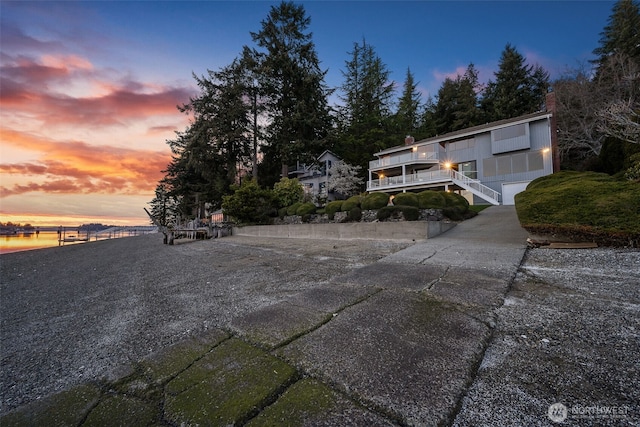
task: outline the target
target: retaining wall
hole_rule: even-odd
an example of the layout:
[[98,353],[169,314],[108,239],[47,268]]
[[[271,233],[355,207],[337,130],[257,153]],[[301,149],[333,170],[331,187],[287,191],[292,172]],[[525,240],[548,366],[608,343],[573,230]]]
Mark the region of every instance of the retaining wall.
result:
[[456,223],[444,221],[403,221],[399,222],[381,222],[365,223],[361,222],[349,223],[288,224],[284,225],[270,225],[233,227],[232,235],[244,236],[292,238],[327,239],[403,240],[417,241],[434,237],[454,227]]

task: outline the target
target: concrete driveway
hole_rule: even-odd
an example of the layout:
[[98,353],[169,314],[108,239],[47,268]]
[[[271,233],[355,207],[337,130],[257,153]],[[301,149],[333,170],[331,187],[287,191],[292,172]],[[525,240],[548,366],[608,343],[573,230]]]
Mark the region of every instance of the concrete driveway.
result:
[[160,236],[146,236],[2,256],[2,424],[139,425],[545,425],[636,425],[640,422],[639,309],[640,251],[600,249],[574,250],[526,249],[526,232],[519,227],[513,207],[492,207],[442,235],[421,243],[380,241],[326,241],[237,237],[164,246]]

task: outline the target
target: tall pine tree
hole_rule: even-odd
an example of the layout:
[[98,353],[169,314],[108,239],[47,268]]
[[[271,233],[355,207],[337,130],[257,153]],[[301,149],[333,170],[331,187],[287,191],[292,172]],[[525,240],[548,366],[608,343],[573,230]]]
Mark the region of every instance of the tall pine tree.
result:
[[311,23],[303,7],[292,2],[283,2],[276,6],[272,6],[266,19],[261,22],[261,31],[250,34],[258,49],[244,49],[251,57],[258,83],[261,87],[269,123],[267,129],[264,148],[265,162],[280,164],[283,176],[287,174],[287,165],[294,163],[298,160],[311,161],[327,147],[327,136],[331,126],[331,118],[327,102],[330,91],[324,82],[326,71],[321,70],[311,33],[306,31]]
[[339,123],[340,131],[339,140],[336,151],[347,163],[361,167],[361,174],[368,170],[368,162],[374,153],[386,147],[389,132],[394,91],[393,84],[389,79],[390,72],[376,53],[374,47],[363,40],[362,44],[354,43],[354,48],[349,54],[351,58],[345,63],[346,68],[342,73],[345,79],[342,85],[340,98],[343,104],[339,109]]
[[236,60],[232,64],[216,72],[210,71],[208,77],[194,77],[201,91],[199,95],[191,99],[189,103],[179,107],[180,111],[193,116],[191,124],[183,131],[177,133],[176,139],[167,141],[173,153],[173,157],[165,172],[166,176],[161,183],[163,198],[156,197],[152,203],[152,209],[156,208],[155,204],[168,198],[180,216],[184,218],[203,215],[205,203],[215,207],[221,206],[222,197],[230,192],[230,187],[238,178],[238,166],[251,164],[251,122],[250,115],[251,107],[247,95],[247,84],[242,66]]
[[478,87],[478,74],[473,64],[469,64],[463,76],[458,75],[455,79],[446,78],[438,92],[438,97],[433,114],[433,118],[435,122],[435,129],[437,134],[441,134],[458,130],[473,126],[479,123],[479,118],[478,103],[476,91]]
[[486,121],[492,121],[510,118],[538,111],[543,106],[548,86],[549,75],[542,67],[527,65],[523,56],[512,45],[507,44],[501,55],[498,72],[494,73],[496,80],[489,82],[485,90],[481,105]]
[[417,83],[414,82],[414,77],[409,68],[408,67],[403,89],[402,94],[398,102],[398,107],[395,118],[396,126],[400,133],[415,135],[420,123],[421,94],[417,91]]

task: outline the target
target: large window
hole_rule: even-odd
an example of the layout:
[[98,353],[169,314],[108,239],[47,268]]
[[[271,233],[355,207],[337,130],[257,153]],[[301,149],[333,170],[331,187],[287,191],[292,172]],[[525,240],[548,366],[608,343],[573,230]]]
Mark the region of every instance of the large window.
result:
[[477,179],[477,172],[476,161],[471,161],[469,162],[459,163],[458,166],[458,171],[467,177],[473,179]]
[[538,150],[529,152],[492,157],[483,159],[483,176],[488,177],[499,175],[517,174],[544,169],[544,159],[543,152]]
[[502,128],[491,131],[491,140],[492,154],[498,154],[531,148],[530,147],[529,128],[527,123],[523,123]]
[[475,140],[472,138],[468,139],[453,142],[449,143],[447,147],[447,151],[454,151],[466,149],[475,147]]

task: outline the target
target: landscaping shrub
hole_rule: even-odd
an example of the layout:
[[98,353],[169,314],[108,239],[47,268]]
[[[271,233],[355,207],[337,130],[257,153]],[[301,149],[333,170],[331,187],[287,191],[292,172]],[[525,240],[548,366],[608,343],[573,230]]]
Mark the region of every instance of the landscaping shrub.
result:
[[419,219],[420,213],[418,208],[411,206],[401,205],[399,206],[386,206],[378,210],[377,215],[377,219],[381,221],[386,220],[390,218],[395,214],[401,212],[405,220],[410,221],[415,221]]
[[283,207],[278,210],[278,216],[280,219],[284,218],[287,214],[287,207]]
[[387,206],[389,199],[389,194],[382,192],[372,192],[365,196],[363,200],[361,205],[362,209],[367,210],[376,210],[381,208]]
[[426,190],[417,194],[420,209],[443,209],[446,205],[446,201],[443,195],[445,193],[438,191],[430,190]]
[[325,212],[328,216],[329,220],[333,220],[336,212],[340,211],[343,203],[343,201],[339,200],[337,201],[333,201],[328,203],[325,208]]
[[460,208],[464,213],[469,207],[469,203],[466,198],[456,193],[452,192],[443,192],[442,194],[445,199],[447,207],[455,207]]
[[223,212],[231,217],[240,224],[266,224],[270,222],[270,217],[276,215],[277,211],[275,207],[276,201],[273,192],[268,189],[264,189],[259,186],[255,180],[249,179],[243,181],[240,186],[233,185],[234,194],[223,196],[222,206]]
[[362,199],[360,195],[356,195],[351,197],[344,201],[343,202],[341,207],[341,211],[346,212],[348,212],[355,207],[360,207],[361,199]]
[[279,207],[285,207],[293,205],[295,203],[303,201],[304,191],[302,186],[297,178],[291,179],[285,177],[280,179],[280,181],[274,184],[273,191]]
[[599,244],[621,246],[640,246],[640,185],[630,181],[619,181],[604,173],[563,171],[537,179],[531,182],[525,191],[515,195],[516,209],[521,225],[531,233],[549,234],[554,233],[598,242]]
[[403,206],[412,206],[418,208],[419,206],[419,200],[417,194],[409,192],[405,193],[400,193],[395,196],[393,200],[393,204],[398,206],[402,205]]
[[287,215],[292,216],[292,215],[296,215],[297,213],[298,208],[302,205],[302,202],[297,202],[287,207]]
[[348,213],[347,217],[347,221],[355,222],[359,222],[362,218],[362,210],[358,207],[353,207]]
[[302,216],[309,215],[315,213],[317,209],[315,205],[316,204],[314,204],[310,202],[306,202],[308,203],[304,203],[300,204],[296,211],[296,215]]

